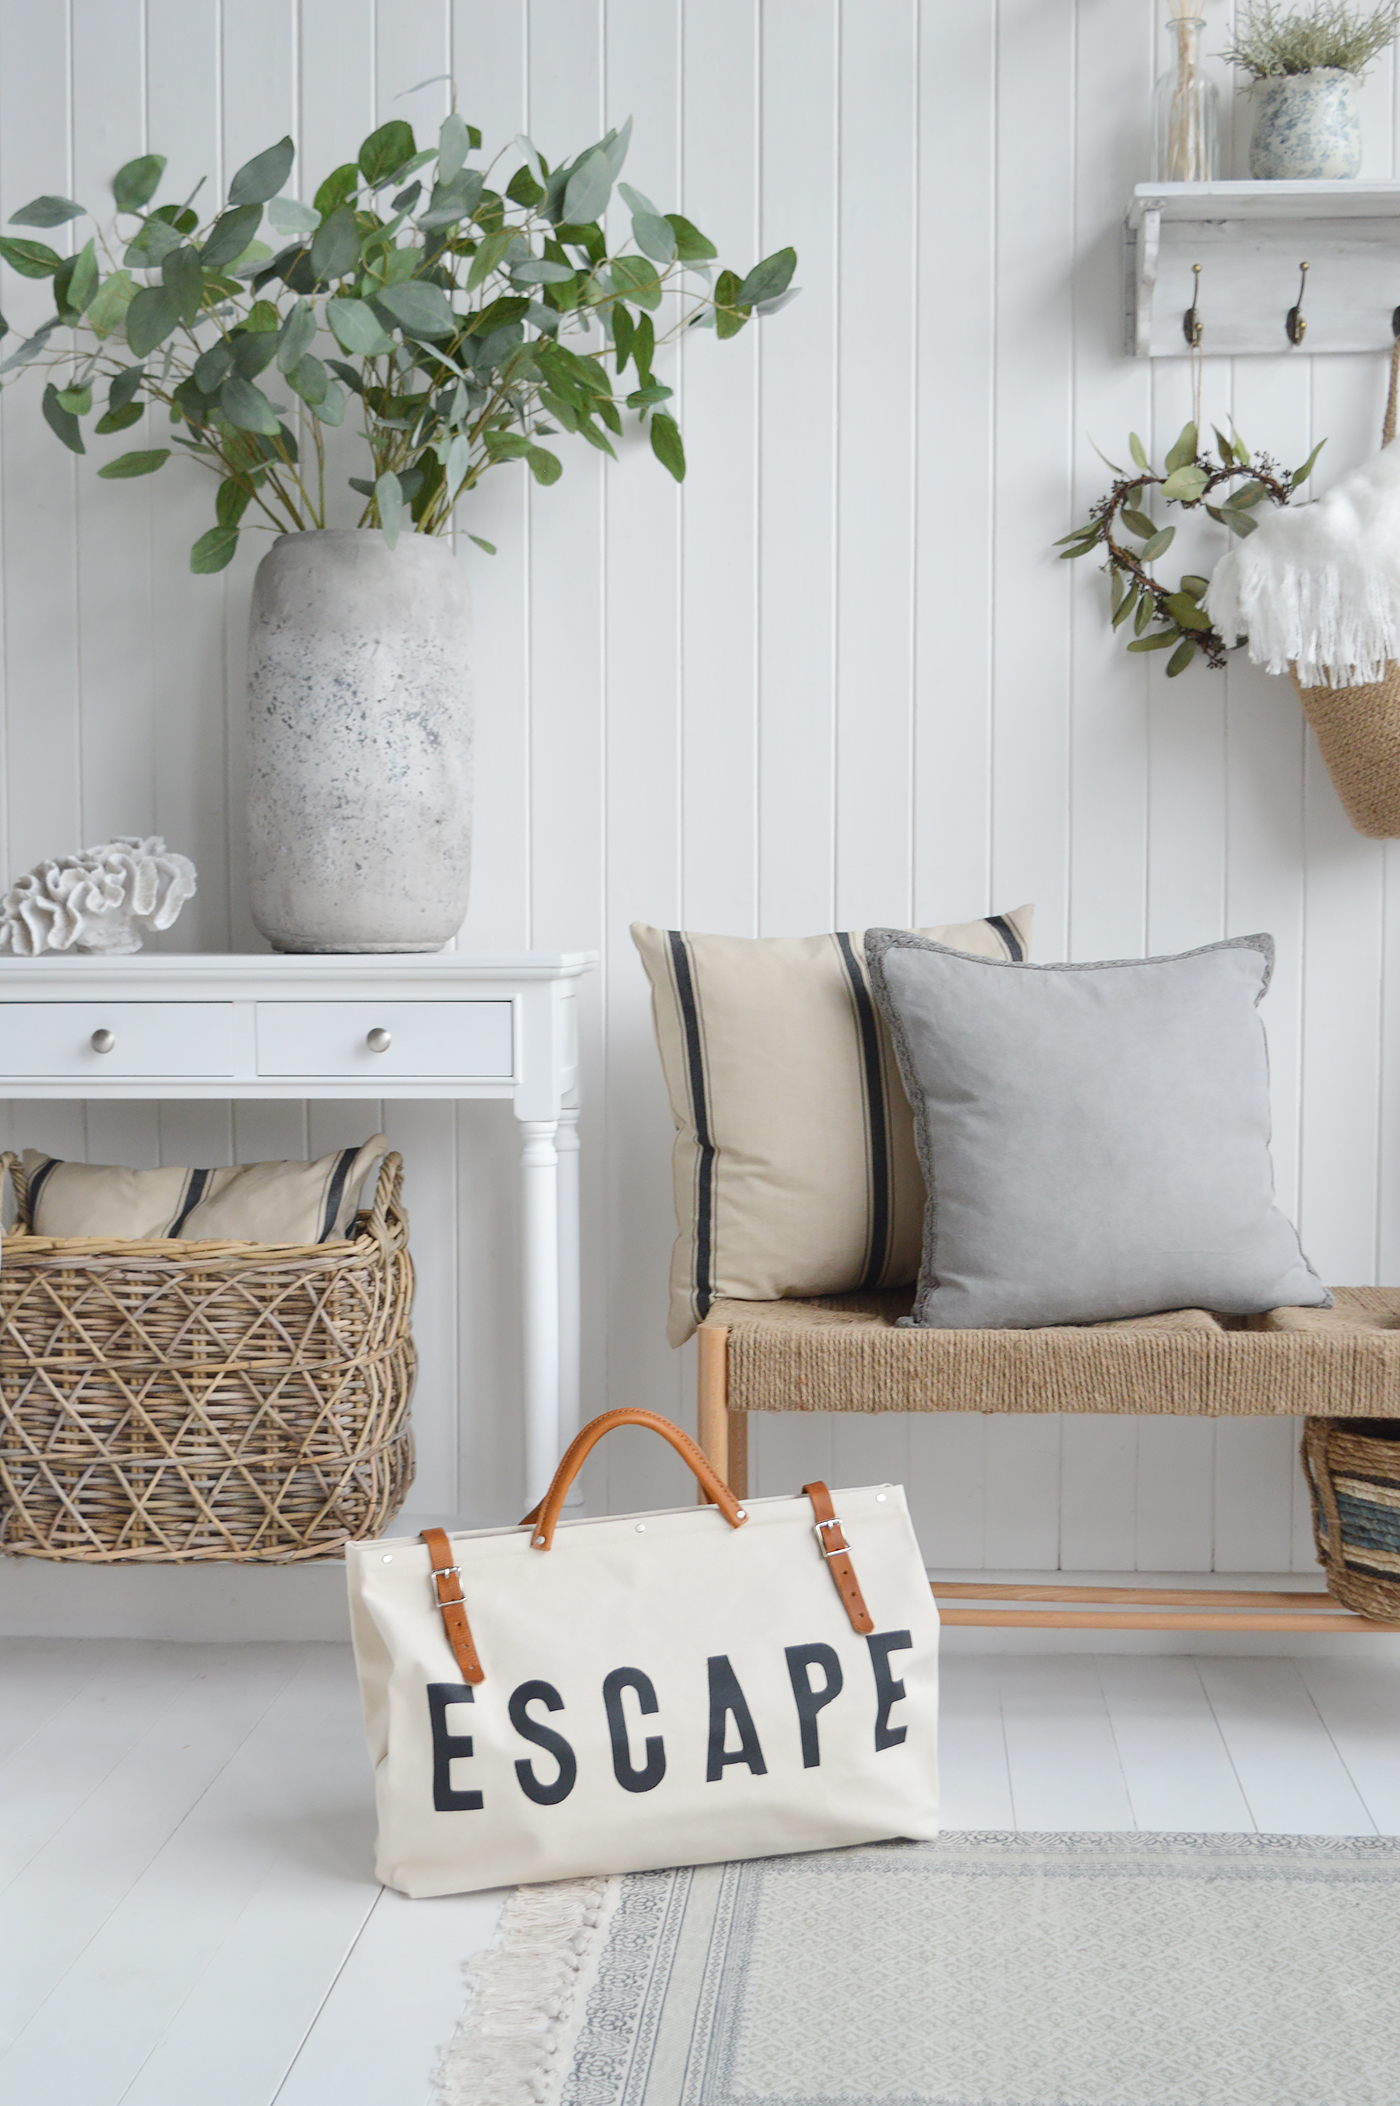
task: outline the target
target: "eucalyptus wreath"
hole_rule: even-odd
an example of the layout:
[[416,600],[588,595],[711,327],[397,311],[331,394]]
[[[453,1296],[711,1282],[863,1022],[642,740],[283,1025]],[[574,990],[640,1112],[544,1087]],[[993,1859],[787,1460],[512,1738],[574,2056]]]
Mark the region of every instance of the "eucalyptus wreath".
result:
[[[483,135],[453,110],[432,146],[420,150],[408,122],[385,123],[321,183],[310,206],[282,194],[294,166],[294,142],[286,137],[237,170],[222,207],[202,221],[194,201],[155,203],[167,163],[159,153],[129,161],[112,180],[116,217],[69,257],[30,237],[0,237],[0,257],[23,277],[52,282],[56,310],[0,366],[0,377],[37,365],[47,373],[41,411],[57,438],[75,454],[87,451],[82,426],[106,391],[93,431],[104,436],[128,429],[156,406],[167,413],[171,440],[108,460],[97,474],[117,481],[150,475],[181,455],[217,478],[216,524],[193,544],[191,569],[215,573],[232,561],[244,518],[277,532],[326,526],[326,433],[358,405],[372,472],[347,479],[363,502],[359,524],[380,527],[391,547],[403,527],[433,535],[448,530],[456,503],[491,467],[522,459],[540,485],[557,482],[563,462],[541,439],[572,433],[611,457],[627,410],[649,429],[652,452],[679,482],[686,472],[682,436],[653,363],[661,346],[697,327],[726,338],[794,298],[795,251],[782,248],[746,273],[711,268],[718,251],[697,227],[620,181],[632,121],[554,168],[524,135],[515,141],[520,163],[498,188],[496,164],[473,166]],[[40,196],[11,216],[10,225],[48,230],[92,215],[68,197]],[[602,223],[616,186],[630,219],[630,237],[611,246]],[[265,220],[279,246],[260,239]]]
[[1111,490],[1091,507],[1088,521],[1055,543],[1067,561],[1101,550],[1111,583],[1111,621],[1116,631],[1132,620],[1133,634],[1126,648],[1136,654],[1172,648],[1166,675],[1176,678],[1200,654],[1211,668],[1220,669],[1238,639],[1221,637],[1201,604],[1210,580],[1201,574],[1185,573],[1175,588],[1156,577],[1150,567],[1166,554],[1176,535],[1175,525],[1157,521],[1148,510],[1154,491],[1167,504],[1177,503],[1186,511],[1203,510],[1214,522],[1243,539],[1256,529],[1255,509],[1266,501],[1286,505],[1309,476],[1325,441],[1320,442],[1298,470],[1284,470],[1267,454],[1252,455],[1237,430],[1228,438],[1215,427],[1216,459],[1201,451],[1195,422],[1186,424],[1165,457],[1163,473],[1156,472],[1137,433],[1128,435],[1135,471],[1105,461],[1117,478]]

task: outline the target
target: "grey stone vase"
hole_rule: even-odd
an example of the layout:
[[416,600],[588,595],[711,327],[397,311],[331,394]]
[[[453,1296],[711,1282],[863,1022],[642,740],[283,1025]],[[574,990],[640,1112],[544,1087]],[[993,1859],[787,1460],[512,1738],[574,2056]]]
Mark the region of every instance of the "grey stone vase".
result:
[[448,541],[406,532],[392,551],[377,530],[325,530],[282,535],[263,559],[254,583],[247,668],[249,881],[253,919],[277,951],[305,953],[437,952],[458,931],[467,909],[470,873],[472,752],[472,614],[467,581]]
[[1257,79],[1249,89],[1255,117],[1249,152],[1250,174],[1257,179],[1321,180],[1355,178],[1359,173],[1363,153],[1355,74],[1336,68],[1325,68],[1302,74]]

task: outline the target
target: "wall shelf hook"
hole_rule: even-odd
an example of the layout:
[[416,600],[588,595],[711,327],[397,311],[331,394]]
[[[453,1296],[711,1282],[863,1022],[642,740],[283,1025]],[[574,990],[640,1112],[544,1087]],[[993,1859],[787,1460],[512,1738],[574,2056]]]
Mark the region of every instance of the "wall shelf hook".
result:
[[1203,325],[1199,311],[1199,292],[1201,269],[1200,262],[1192,265],[1193,275],[1193,292],[1191,306],[1184,312],[1182,322],[1183,334],[1188,345],[1195,350],[1201,343],[1203,336]]
[[1307,319],[1303,311],[1303,307],[1309,263],[1303,261],[1300,266],[1300,283],[1297,303],[1288,312],[1286,318],[1286,333],[1291,344],[1297,346],[1302,343],[1307,331]]

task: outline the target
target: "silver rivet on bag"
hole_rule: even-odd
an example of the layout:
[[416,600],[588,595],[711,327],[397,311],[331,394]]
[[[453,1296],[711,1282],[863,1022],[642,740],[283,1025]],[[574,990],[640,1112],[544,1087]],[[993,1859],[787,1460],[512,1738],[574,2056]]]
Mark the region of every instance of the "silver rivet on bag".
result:
[[639,1533],[645,1532],[645,1524],[640,1522],[636,1524],[636,1532]]
[[383,1557],[382,1562],[386,1564],[392,1562],[392,1554],[384,1554]]

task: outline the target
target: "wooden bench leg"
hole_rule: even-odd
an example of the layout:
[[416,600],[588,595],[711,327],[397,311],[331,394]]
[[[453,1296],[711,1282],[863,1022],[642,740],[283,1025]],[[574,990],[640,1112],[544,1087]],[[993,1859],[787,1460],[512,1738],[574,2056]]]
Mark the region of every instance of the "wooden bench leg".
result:
[[697,1334],[698,1362],[698,1442],[706,1457],[739,1498],[747,1498],[747,1414],[728,1409],[728,1327],[701,1324]]

